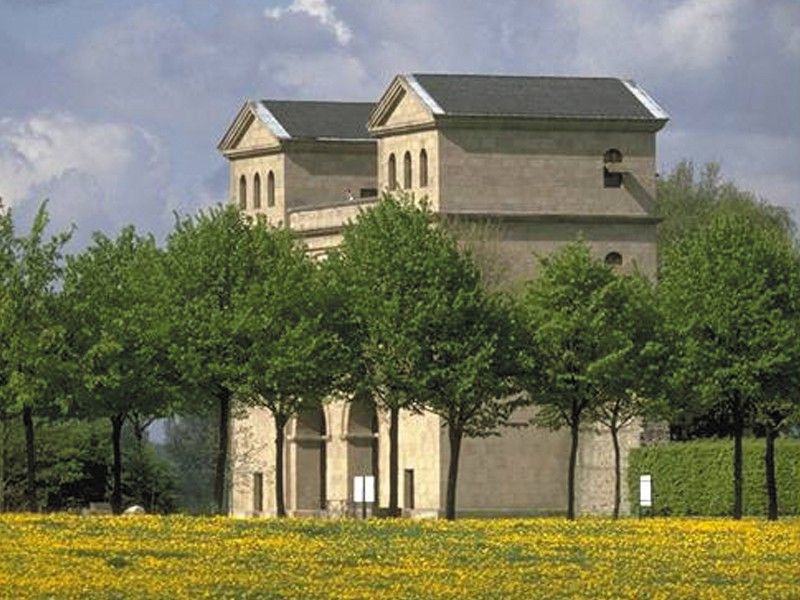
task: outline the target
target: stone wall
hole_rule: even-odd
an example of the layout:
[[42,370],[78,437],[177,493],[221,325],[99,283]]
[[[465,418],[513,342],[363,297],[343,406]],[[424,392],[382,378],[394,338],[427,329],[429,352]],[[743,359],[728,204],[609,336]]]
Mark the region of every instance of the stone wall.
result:
[[[443,211],[513,212],[576,215],[644,215],[653,213],[655,188],[655,134],[647,132],[615,131],[554,131],[550,130],[444,128],[439,133],[439,161],[440,175],[439,204]],[[631,172],[623,176],[623,186],[619,188],[603,188],[603,153],[613,147],[623,153],[623,163]]]
[[[576,489],[576,509],[578,513],[589,514],[611,514],[613,510],[614,486],[614,462],[613,445],[610,433],[604,426],[597,424],[583,428],[580,434]],[[637,420],[620,430],[619,437],[621,456],[621,514],[629,514],[627,482],[627,472],[628,456],[631,449],[640,446],[641,425]]]
[[289,186],[287,200],[287,209],[316,205],[340,203],[348,198],[348,188],[355,198],[359,198],[361,189],[377,189],[376,172],[376,142],[322,143],[318,142],[297,147],[291,145],[286,153],[286,175]]
[[[513,420],[515,426],[503,428],[500,436],[464,440],[462,444],[457,491],[457,514],[483,516],[549,514],[564,511],[566,504],[566,482],[569,441],[568,433],[551,431],[528,424],[535,411],[529,408],[518,411]],[[449,450],[447,433],[442,431],[442,479],[441,484],[442,512],[445,506]]]
[[[230,513],[236,516],[263,516],[275,514],[275,496],[274,492],[275,478],[275,432],[274,421],[269,411],[262,409],[249,409],[232,421],[231,450],[230,462],[231,466],[231,502]],[[263,473],[263,513],[254,513],[254,496],[253,489],[255,473]]]
[[[247,214],[253,215],[257,213],[266,215],[268,220],[274,224],[280,224],[285,222],[286,190],[286,164],[284,155],[280,153],[266,153],[260,155],[234,159],[231,163],[229,185],[229,197],[238,207],[240,202],[239,189],[240,178],[244,174],[247,187]],[[254,177],[257,172],[261,177],[261,208],[257,210],[253,208]],[[271,171],[274,175],[275,187],[275,203],[274,207],[268,207],[268,176]]]
[[[412,186],[406,190],[419,199],[427,197],[433,210],[437,210],[439,205],[439,188],[440,184],[439,167],[440,156],[439,151],[439,133],[435,130],[427,130],[408,133],[401,133],[378,139],[378,185],[380,190],[386,190],[391,188],[388,176],[389,168],[389,157],[393,154],[395,158],[397,189],[404,189],[404,156],[406,152],[410,153],[411,161]],[[427,152],[428,176],[428,185],[424,187],[420,186],[419,172],[420,154],[423,149]]]
[[[287,223],[302,234],[312,254],[321,254],[340,243],[342,225],[357,215],[359,208],[368,204],[358,198],[361,187],[389,188],[388,157],[394,154],[396,181],[403,188],[405,152],[411,154],[412,191],[418,199],[427,195],[433,209],[485,230],[467,243],[496,286],[514,289],[536,275],[540,257],[575,239],[584,239],[599,259],[614,251],[622,256],[624,272],[636,269],[654,279],[656,271],[655,166],[655,133],[602,126],[588,132],[585,122],[578,128],[544,129],[509,123],[468,128],[450,123],[435,130],[432,115],[413,93],[406,92],[386,121],[375,129],[376,144],[299,143],[280,153],[233,159],[231,169],[231,198],[237,197],[238,176],[245,173],[250,191],[256,169],[262,176],[262,207],[266,207],[266,172],[272,168],[276,175],[276,209],[268,216],[273,223]],[[525,514],[565,511],[569,433],[531,427],[505,429],[499,437],[463,441],[457,504],[460,514]],[[446,433],[436,415],[400,413],[399,502],[408,515],[435,516],[443,512],[449,453]],[[234,423],[233,514],[252,514],[254,472],[264,472],[264,514],[274,514],[274,426],[265,411],[254,411]],[[325,481],[328,514],[344,514],[351,509],[353,473],[366,468],[370,438],[348,431],[349,404],[340,399],[325,406]],[[609,434],[589,428],[581,434],[576,501],[580,512],[610,512],[613,499],[613,458]],[[287,437],[286,468],[287,509],[298,515],[298,501],[319,483],[304,481],[318,464],[319,447],[294,438],[291,427]],[[388,505],[389,481],[388,415],[380,414],[377,436],[379,505]],[[622,152],[624,172],[622,188],[603,187],[603,153],[614,147]],[[629,449],[639,443],[640,429],[637,423],[622,434],[623,465]],[[428,186],[419,186],[420,150],[427,152]],[[406,496],[407,471],[414,474],[413,510]],[[348,187],[357,199],[343,203]],[[520,413],[516,418],[526,422],[530,414]],[[257,143],[258,130],[249,135]]]

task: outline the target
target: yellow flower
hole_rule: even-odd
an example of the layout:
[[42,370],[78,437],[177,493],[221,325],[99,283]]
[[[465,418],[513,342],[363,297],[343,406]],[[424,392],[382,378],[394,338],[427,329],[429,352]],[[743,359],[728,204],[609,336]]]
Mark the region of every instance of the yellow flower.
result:
[[127,518],[23,515],[0,515],[0,598],[347,598],[626,598],[800,598],[800,521],[791,518],[780,522],[679,519],[613,520],[588,518],[572,522],[557,518],[413,522],[398,520],[349,521],[300,519],[243,521],[224,518],[195,518],[183,516]]

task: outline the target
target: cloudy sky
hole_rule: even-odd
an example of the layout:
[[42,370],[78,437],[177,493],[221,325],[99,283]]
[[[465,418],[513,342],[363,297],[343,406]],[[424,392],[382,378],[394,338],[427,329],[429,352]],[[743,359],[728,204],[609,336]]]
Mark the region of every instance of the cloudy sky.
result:
[[658,138],[658,169],[665,172],[681,158],[721,162],[724,176],[800,214],[800,0],[427,0],[246,0],[137,2],[130,0],[0,0],[0,195],[23,219],[42,198],[48,198],[56,225],[77,224],[79,242],[96,228],[111,232],[127,222],[162,235],[171,227],[173,210],[188,211],[226,199],[226,165],[215,145],[245,98],[375,100],[397,72],[436,72],[619,76],[636,80],[668,110],[672,120]]

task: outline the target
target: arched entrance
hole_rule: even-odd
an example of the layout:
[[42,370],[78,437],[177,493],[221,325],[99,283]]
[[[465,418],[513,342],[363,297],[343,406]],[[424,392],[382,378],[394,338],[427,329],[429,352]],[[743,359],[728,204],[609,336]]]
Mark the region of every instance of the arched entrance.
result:
[[326,424],[323,409],[314,409],[300,414],[297,418],[294,437],[295,449],[295,475],[296,479],[295,492],[295,510],[303,512],[325,510],[327,506],[326,475]]
[[378,468],[379,464],[378,441],[378,417],[373,403],[359,400],[350,403],[347,427],[348,500],[353,502],[353,479],[356,476],[371,475],[375,476],[375,487],[376,499],[378,496]]

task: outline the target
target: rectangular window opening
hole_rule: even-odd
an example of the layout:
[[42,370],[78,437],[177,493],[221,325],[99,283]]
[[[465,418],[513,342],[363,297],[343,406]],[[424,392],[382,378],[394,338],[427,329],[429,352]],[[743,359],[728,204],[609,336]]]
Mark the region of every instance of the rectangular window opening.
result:
[[253,475],[253,510],[255,513],[259,513],[263,512],[263,472],[255,472]]
[[617,173],[611,172],[606,168],[604,166],[603,173],[603,182],[605,188],[618,188],[622,186],[622,173]]
[[404,508],[409,509],[415,509],[414,476],[414,469],[404,469]]

